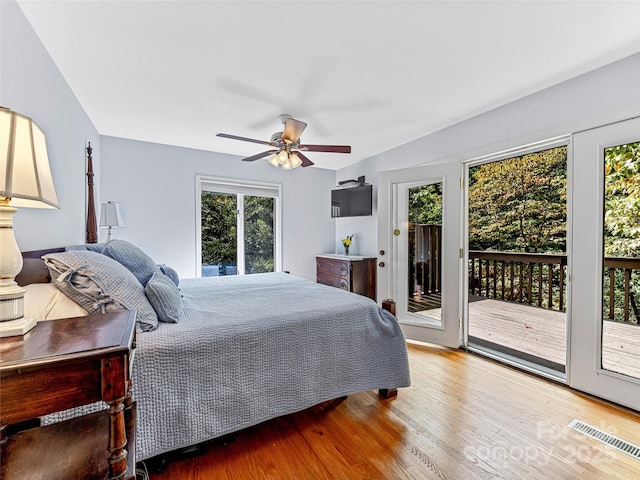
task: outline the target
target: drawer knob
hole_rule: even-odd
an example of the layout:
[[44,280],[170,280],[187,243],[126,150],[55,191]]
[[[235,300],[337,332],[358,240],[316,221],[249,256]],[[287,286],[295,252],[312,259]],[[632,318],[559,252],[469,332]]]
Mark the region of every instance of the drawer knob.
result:
[[385,253],[385,252],[384,250],[380,250],[379,253],[382,257]]
[[380,262],[379,265],[379,267],[384,267],[385,265],[385,263],[384,262]]

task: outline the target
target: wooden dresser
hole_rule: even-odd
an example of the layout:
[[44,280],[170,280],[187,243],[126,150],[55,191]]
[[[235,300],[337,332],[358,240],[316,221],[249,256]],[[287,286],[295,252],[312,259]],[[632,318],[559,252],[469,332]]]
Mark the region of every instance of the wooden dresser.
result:
[[[40,479],[56,480],[63,479],[103,480],[107,478],[122,480],[135,478],[135,407],[130,398],[131,373],[135,344],[135,311],[113,313],[39,322],[37,326],[24,336],[9,337],[0,339],[0,377],[2,384],[0,399],[2,445],[0,478],[7,480]],[[42,427],[27,423],[27,429],[16,428],[16,424],[61,410],[95,402],[101,400],[107,402],[108,410],[74,418]]]
[[376,257],[349,256],[334,254],[316,255],[316,281],[319,283],[340,288],[355,293],[366,296],[376,301]]

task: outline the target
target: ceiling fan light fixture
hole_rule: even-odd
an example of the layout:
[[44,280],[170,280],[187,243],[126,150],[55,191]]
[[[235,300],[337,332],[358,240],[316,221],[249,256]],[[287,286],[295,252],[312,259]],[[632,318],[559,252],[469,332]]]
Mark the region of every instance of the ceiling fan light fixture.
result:
[[302,161],[296,153],[294,152],[289,156],[289,160],[292,166],[292,168],[296,168],[302,165]]
[[264,141],[246,137],[221,133],[215,134],[219,137],[248,142],[269,145],[272,149],[242,159],[243,161],[252,162],[263,158],[273,154],[267,161],[276,168],[281,165],[284,170],[290,170],[301,166],[308,167],[315,164],[301,152],[351,153],[351,147],[347,145],[326,145],[304,144],[300,143],[300,136],[308,125],[304,122],[294,119],[289,114],[282,114],[280,119],[284,126],[283,131],[274,133],[271,137],[271,141]]
[[282,170],[291,170],[293,167],[292,163],[288,160],[283,164],[281,166]]
[[268,159],[268,163],[269,163],[276,168],[279,166],[278,156],[279,155],[275,154]]
[[280,165],[285,165],[289,160],[288,152],[284,149],[277,154],[278,156],[278,161]]

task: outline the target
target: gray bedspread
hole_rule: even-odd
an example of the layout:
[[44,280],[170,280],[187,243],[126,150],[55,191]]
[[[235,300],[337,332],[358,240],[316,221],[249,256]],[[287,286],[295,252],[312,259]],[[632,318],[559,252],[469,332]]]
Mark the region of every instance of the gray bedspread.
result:
[[278,416],[299,411],[330,399],[369,389],[407,387],[410,380],[405,340],[395,319],[370,299],[282,273],[269,273],[244,276],[186,279],[179,282],[183,298],[184,318],[177,324],[161,324],[156,330],[139,334],[133,372],[133,394],[138,410],[136,454],[138,461],[221,436]]

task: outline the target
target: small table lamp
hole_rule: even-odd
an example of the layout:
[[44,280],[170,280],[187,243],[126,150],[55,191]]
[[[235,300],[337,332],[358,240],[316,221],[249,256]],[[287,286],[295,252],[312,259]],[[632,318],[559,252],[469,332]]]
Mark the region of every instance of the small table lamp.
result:
[[112,240],[112,228],[124,227],[125,225],[122,219],[122,215],[120,209],[120,205],[116,203],[110,201],[102,204],[100,223],[100,227],[108,227],[108,232],[107,241]]
[[45,208],[59,208],[48,159],[44,134],[30,118],[12,111],[8,108],[0,107],[0,337],[23,335],[36,325],[36,319],[24,319],[24,289],[16,284],[14,279],[22,269],[23,261],[13,231],[13,216],[18,207]]

